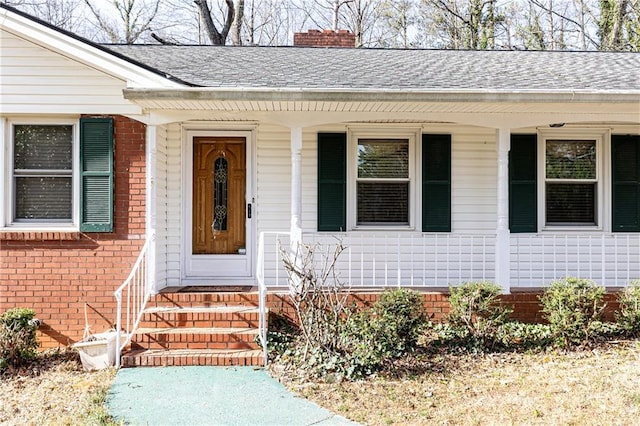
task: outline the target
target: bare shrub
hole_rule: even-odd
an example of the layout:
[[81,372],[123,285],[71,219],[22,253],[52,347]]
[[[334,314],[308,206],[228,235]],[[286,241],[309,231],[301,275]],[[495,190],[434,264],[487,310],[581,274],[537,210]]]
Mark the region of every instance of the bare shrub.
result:
[[304,339],[304,350],[302,356],[305,361],[310,352],[317,353],[321,351],[331,353],[342,352],[341,333],[345,319],[352,313],[348,306],[348,299],[350,292],[350,287],[340,279],[336,266],[339,257],[345,248],[340,240],[334,247],[323,247],[319,244],[299,244],[294,252],[287,251],[281,247],[280,251],[283,259],[284,267],[289,277],[290,299],[295,310],[301,333]]

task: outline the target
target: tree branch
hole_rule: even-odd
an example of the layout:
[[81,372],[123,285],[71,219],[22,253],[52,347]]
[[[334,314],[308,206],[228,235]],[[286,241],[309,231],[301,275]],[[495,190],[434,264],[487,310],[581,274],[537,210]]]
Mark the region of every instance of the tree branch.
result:
[[235,17],[235,8],[233,0],[224,0],[227,5],[227,12],[225,22],[223,28],[221,32],[222,41],[223,42],[219,44],[225,44],[227,37]]
[[225,22],[221,31],[218,30],[213,20],[210,9],[206,0],[194,0],[194,2],[200,11],[201,17],[205,25],[207,32],[207,34],[212,44],[217,45],[224,45],[225,43],[235,15],[235,10],[233,0],[224,0],[227,6],[227,10]]
[[546,12],[553,14],[560,18],[577,26],[581,29],[581,31],[590,42],[597,46],[599,45],[597,41],[593,40],[587,33],[580,23],[548,7],[537,0],[528,0],[533,4]]

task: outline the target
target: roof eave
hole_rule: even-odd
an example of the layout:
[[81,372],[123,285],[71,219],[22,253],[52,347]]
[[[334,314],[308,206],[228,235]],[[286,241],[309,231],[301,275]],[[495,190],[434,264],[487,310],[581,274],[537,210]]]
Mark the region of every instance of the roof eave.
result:
[[182,87],[189,84],[161,71],[127,57],[75,34],[56,27],[50,24],[5,4],[0,4],[0,29],[52,51],[56,52],[114,77],[125,80],[130,84],[140,87],[151,85],[159,87]]
[[165,89],[133,88],[124,90],[124,97],[130,101],[154,100],[228,101],[331,102],[519,102],[552,103],[640,103],[640,91],[546,90],[508,90],[500,91],[478,90],[396,90],[348,89],[268,88],[213,88],[187,88]]

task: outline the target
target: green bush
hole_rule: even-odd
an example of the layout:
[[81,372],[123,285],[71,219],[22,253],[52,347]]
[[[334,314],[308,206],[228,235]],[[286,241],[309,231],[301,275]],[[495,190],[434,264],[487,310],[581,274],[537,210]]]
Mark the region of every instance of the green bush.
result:
[[603,301],[605,293],[604,287],[596,285],[593,281],[579,278],[567,278],[553,282],[540,298],[542,309],[551,328],[556,342],[562,346],[568,346],[572,344],[579,344],[592,340],[600,335],[598,324],[601,318],[605,305]]
[[622,331],[631,336],[640,336],[640,280],[635,280],[622,292],[618,294],[619,309],[616,313],[616,319],[618,324]]
[[378,302],[373,305],[373,314],[377,320],[383,322],[387,331],[387,335],[385,337],[390,340],[386,344],[394,350],[395,354],[400,355],[410,350],[413,350],[417,346],[418,340],[428,322],[428,318],[423,301],[423,295],[417,292],[405,289],[396,289],[383,292]]
[[420,293],[406,289],[386,290],[371,309],[361,311],[351,316],[346,323],[343,336],[347,353],[348,364],[345,372],[348,377],[359,377],[368,375],[380,370],[386,362],[397,358],[417,348],[419,338],[429,323],[427,314],[423,304],[423,297]]
[[467,282],[458,287],[451,287],[449,300],[450,306],[450,311],[447,318],[450,326],[459,330],[453,333],[449,331],[451,335],[466,336],[467,344],[476,348],[493,348],[496,342],[496,334],[500,326],[508,321],[512,308],[502,304],[499,297],[501,289],[498,285],[488,282]]
[[16,366],[21,365],[35,356],[38,345],[36,336],[37,322],[35,319],[35,311],[31,309],[21,308],[13,308],[3,313],[0,317],[0,369],[4,369],[7,365]]
[[524,323],[517,321],[510,321],[501,325],[497,331],[497,340],[502,348],[506,350],[535,349],[541,349],[550,346],[553,342],[553,333],[551,328],[548,324]]

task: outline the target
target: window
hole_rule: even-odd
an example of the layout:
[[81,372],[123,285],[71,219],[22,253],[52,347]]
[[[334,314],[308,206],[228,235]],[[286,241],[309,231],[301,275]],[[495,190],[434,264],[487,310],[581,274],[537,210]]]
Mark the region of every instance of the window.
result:
[[545,160],[546,223],[550,225],[581,224],[596,225],[597,180],[596,165],[596,142],[592,140],[574,140],[570,141],[558,140],[547,140]]
[[357,182],[356,186],[357,200],[357,225],[409,225],[409,196],[410,186],[409,163],[409,139],[359,139],[357,145]]
[[13,153],[12,157],[13,185],[13,195],[11,216],[14,223],[73,223],[73,173],[74,125],[17,124],[12,127]]
[[349,133],[347,178],[348,184],[347,199],[349,229],[364,228],[411,228],[415,226],[416,208],[415,196],[416,188],[414,179],[417,160],[414,152],[418,133],[402,129],[393,130],[387,129],[377,129],[373,130],[369,129],[356,129]]
[[610,230],[614,232],[640,232],[640,134],[609,134],[609,130],[597,129],[576,130],[566,129],[562,131],[545,129],[537,134],[512,134],[509,164],[509,224],[511,233],[533,233],[541,230],[572,229]]
[[540,164],[543,169],[541,175],[542,182],[540,198],[541,204],[542,227],[592,227],[601,226],[603,196],[602,192],[601,147],[604,136],[587,132],[579,133],[574,136],[569,133],[550,132],[542,135]]
[[[317,231],[342,232],[352,229],[365,229],[389,227],[411,229],[421,226],[422,232],[451,232],[451,134],[422,134],[418,131],[380,129],[376,131],[352,131],[347,139],[347,133],[329,132],[318,132],[318,178]],[[421,183],[415,176],[421,176]]]
[[14,229],[43,230],[69,229],[90,232],[111,232],[113,228],[113,120],[109,118],[82,118],[78,120],[63,120],[34,122],[12,121],[6,126],[7,146],[0,150],[0,166],[1,174],[8,184],[2,187],[4,205],[0,212],[0,227],[10,227]]

